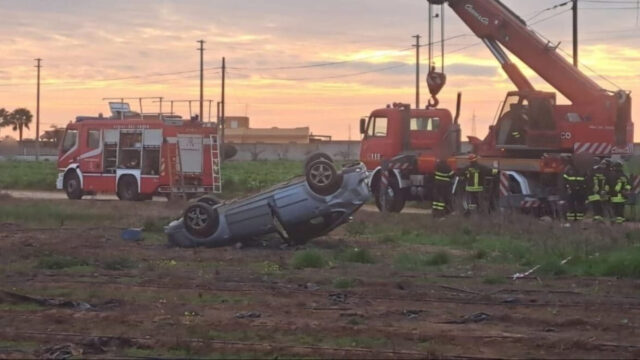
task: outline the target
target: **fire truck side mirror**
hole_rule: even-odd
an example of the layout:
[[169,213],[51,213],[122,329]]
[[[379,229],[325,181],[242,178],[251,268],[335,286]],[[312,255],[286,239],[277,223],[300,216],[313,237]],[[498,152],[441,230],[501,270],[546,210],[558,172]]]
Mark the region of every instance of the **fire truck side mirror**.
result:
[[366,118],[361,118],[360,121],[360,134],[364,135],[366,131]]

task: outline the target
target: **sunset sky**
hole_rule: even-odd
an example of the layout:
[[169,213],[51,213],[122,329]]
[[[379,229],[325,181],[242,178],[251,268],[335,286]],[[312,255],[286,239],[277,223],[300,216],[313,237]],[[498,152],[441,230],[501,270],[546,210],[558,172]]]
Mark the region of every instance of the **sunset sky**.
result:
[[[24,106],[35,113],[36,87],[35,58],[43,58],[41,114],[42,129],[65,124],[77,115],[94,115],[108,110],[104,97],[162,96],[166,99],[198,99],[199,61],[196,40],[205,39],[205,97],[218,101],[220,92],[220,63],[223,56],[228,60],[227,115],[250,115],[252,127],[285,127],[310,126],[314,134],[331,135],[336,139],[358,139],[358,119],[372,110],[393,102],[414,102],[415,64],[412,34],[427,35],[427,8],[425,0],[238,0],[234,1],[210,0],[91,0],[0,0],[0,9],[3,19],[0,23],[0,106],[9,110]],[[640,28],[635,0],[599,1],[581,0],[581,62],[625,90],[640,94]],[[475,112],[477,119],[477,136],[483,136],[506,92],[514,88],[487,49],[447,8],[446,37],[460,36],[446,42],[448,83],[441,95],[441,105],[454,109],[455,93],[463,91],[462,125],[464,134],[471,134],[471,116]],[[503,0],[549,40],[562,41],[561,48],[571,53],[571,14],[569,6],[541,12],[563,0]],[[617,90],[616,86],[583,67],[584,71],[606,89]],[[422,49],[422,78],[427,70],[426,48]],[[640,99],[634,99],[633,116],[640,116]],[[422,105],[426,103],[426,84],[422,83]],[[188,108],[182,104],[176,111],[188,116]],[[528,71],[537,87],[548,89]],[[155,110],[156,105],[147,101],[145,111]],[[5,127],[0,134],[18,136]],[[33,126],[24,136],[32,137],[36,130]]]

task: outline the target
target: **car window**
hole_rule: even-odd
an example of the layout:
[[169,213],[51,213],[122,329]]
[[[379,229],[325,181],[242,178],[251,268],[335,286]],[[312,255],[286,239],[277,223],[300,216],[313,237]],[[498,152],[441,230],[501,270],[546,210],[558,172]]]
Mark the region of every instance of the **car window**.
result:
[[62,152],[65,153],[67,152],[76,145],[77,137],[77,130],[68,130],[65,135],[62,146]]
[[417,118],[411,118],[410,125],[410,130],[415,131],[438,131],[440,126],[440,119],[436,117],[419,117]]
[[369,125],[367,131],[367,135],[371,137],[386,137],[388,129],[388,119],[385,117],[372,117],[369,122]]
[[100,143],[100,131],[98,130],[90,130],[88,131],[87,140],[87,147],[90,149],[96,149],[99,147]]

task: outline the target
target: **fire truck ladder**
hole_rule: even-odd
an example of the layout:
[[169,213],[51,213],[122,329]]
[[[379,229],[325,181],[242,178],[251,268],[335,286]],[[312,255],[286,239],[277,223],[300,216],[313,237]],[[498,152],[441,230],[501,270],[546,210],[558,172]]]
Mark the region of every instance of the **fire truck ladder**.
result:
[[[175,146],[174,151],[171,151],[171,147],[167,147],[167,164],[170,184],[169,185],[169,198],[174,198],[181,197],[186,199],[186,195],[184,192],[184,174],[182,171],[179,144],[177,141]],[[179,181],[179,183],[176,187],[176,181]]]
[[222,184],[220,164],[220,156],[219,139],[219,135],[210,135],[210,154],[212,174],[213,193],[222,193]]

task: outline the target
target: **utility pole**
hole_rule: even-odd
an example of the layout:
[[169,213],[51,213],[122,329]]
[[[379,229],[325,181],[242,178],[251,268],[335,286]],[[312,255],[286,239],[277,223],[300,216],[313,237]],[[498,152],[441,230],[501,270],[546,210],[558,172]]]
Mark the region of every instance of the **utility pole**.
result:
[[475,137],[477,133],[476,128],[476,114],[474,109],[472,117],[472,128],[471,133],[472,131],[472,136],[474,136]]
[[225,98],[226,64],[226,60],[224,56],[222,59],[222,65],[221,72],[222,70],[221,93],[220,124],[221,135],[220,138],[219,150],[223,155],[221,158],[224,162],[224,151],[225,119]]
[[420,42],[421,36],[418,34],[412,37],[416,39],[416,43],[414,46],[416,49],[416,95],[415,93],[416,98],[415,103],[416,101],[416,109],[420,109]]
[[39,140],[40,132],[39,125],[40,127],[40,80],[41,58],[35,59],[36,63],[37,73],[37,97],[36,102],[37,100],[36,107],[36,137],[35,141],[36,149],[36,153],[35,157],[36,161],[39,161],[40,149],[40,144]]
[[578,59],[578,0],[572,0],[573,4],[572,3],[573,19],[573,59],[574,67],[578,68],[579,64]]
[[204,40],[198,40],[200,41],[196,41],[200,44],[199,52],[200,50],[200,94],[199,119],[202,123],[203,121],[204,106],[203,85],[204,78],[203,71],[204,71],[203,66],[203,56],[204,50],[203,46],[205,42]]

